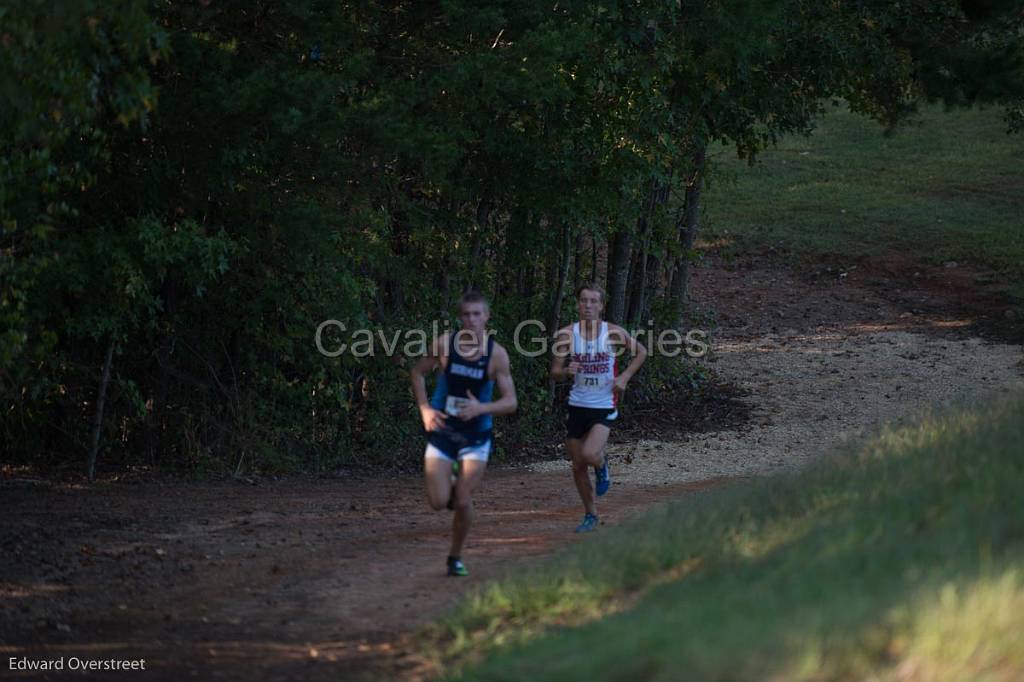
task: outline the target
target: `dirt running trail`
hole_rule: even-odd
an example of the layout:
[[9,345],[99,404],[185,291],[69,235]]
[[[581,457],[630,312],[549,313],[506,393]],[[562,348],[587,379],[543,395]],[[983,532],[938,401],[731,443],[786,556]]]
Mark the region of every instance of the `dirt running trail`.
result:
[[[11,673],[8,658],[146,658],[146,679],[346,680],[369,675],[384,679],[418,679],[431,672],[405,649],[404,635],[443,614],[469,586],[526,565],[579,538],[571,532],[581,512],[564,462],[549,462],[522,468],[493,468],[479,496],[477,521],[466,556],[473,575],[465,581],[442,578],[450,515],[426,511],[420,479],[294,480],[250,486],[238,483],[73,486],[21,479],[0,481],[5,518],[0,524],[0,675],[62,680],[68,673]],[[602,502],[602,521],[614,525],[657,500],[698,490],[725,479],[794,468],[826,452],[834,444],[887,421],[904,419],[935,403],[976,400],[1022,386],[1021,346],[973,339],[969,333],[1004,314],[1000,304],[970,298],[978,289],[965,271],[934,269],[921,273],[898,262],[850,273],[801,274],[756,259],[696,269],[695,297],[714,307],[719,318],[708,362],[722,380],[744,387],[752,418],[735,430],[687,436],[678,441],[659,440],[657,435],[611,446],[614,488]],[[1019,327],[1001,326],[1003,337],[1019,333]]]
[[[760,475],[796,468],[825,454],[836,445],[944,406],[968,405],[1024,387],[1024,327],[1009,303],[1000,303],[1000,289],[977,284],[994,277],[953,264],[929,268],[892,256],[848,271],[831,268],[800,275],[754,256],[724,267],[697,268],[693,273],[696,298],[712,304],[719,319],[707,361],[721,380],[743,389],[751,418],[736,429],[688,435],[679,440],[664,442],[655,435],[610,449],[619,482],[636,485],[703,480],[707,478]],[[535,471],[554,471],[560,464],[546,462],[533,465]]]
[[[451,513],[428,512],[419,479],[347,481],[333,480],[288,481],[250,487],[233,483],[181,486],[136,485],[87,490],[5,485],[4,496],[18,511],[17,519],[4,524],[0,645],[5,670],[8,657],[146,658],[146,679],[344,680],[371,671],[384,678],[419,677],[421,662],[399,650],[399,636],[437,617],[471,585],[499,574],[510,561],[523,564],[577,538],[571,532],[581,514],[566,476],[496,468],[485,483],[478,507],[478,521],[467,560],[473,574],[465,581],[443,577]],[[654,500],[700,488],[705,484],[678,484],[653,490],[622,491],[605,515],[605,523],[615,523]]]

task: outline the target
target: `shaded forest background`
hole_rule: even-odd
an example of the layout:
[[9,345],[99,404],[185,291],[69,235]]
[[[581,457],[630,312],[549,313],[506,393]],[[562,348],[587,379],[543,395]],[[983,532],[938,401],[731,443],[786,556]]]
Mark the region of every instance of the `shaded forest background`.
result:
[[[990,101],[1005,105],[1008,129],[1020,129],[1024,116],[1024,11],[1020,2],[754,0],[506,2],[163,2],[69,0],[58,4],[27,0],[0,8],[0,432],[5,462],[41,466],[144,466],[202,475],[237,472],[324,471],[338,466],[399,462],[421,447],[402,356],[324,358],[314,346],[315,331],[328,318],[371,330],[429,329],[433,320],[452,319],[454,301],[467,288],[479,288],[493,300],[492,325],[506,343],[519,320],[539,319],[551,330],[571,316],[573,285],[595,278],[609,291],[607,318],[625,325],[687,328],[687,276],[701,219],[701,192],[716,175],[706,151],[725,144],[748,160],[784,135],[807,134],[832,100],[893,128],[925,98],[956,104]],[[521,410],[503,426],[521,442],[549,428],[555,417],[545,358],[512,357]],[[701,377],[683,358],[651,362],[633,388],[640,398],[693,389]]]

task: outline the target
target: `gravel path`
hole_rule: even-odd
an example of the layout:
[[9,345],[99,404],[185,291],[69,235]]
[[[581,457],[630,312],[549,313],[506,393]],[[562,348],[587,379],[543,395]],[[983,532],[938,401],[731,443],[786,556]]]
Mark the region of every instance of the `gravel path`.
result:
[[[947,306],[928,314],[903,312],[899,299],[847,281],[837,284],[801,281],[787,272],[709,268],[699,272],[695,287],[714,301],[726,320],[715,334],[706,363],[721,380],[745,390],[744,400],[751,408],[750,420],[737,430],[692,434],[677,442],[652,439],[608,446],[616,484],[635,486],[765,474],[798,467],[812,461],[847,440],[943,406],[975,403],[1024,387],[1024,357],[1021,346],[989,342],[962,334],[969,322]],[[566,468],[564,461],[536,463],[538,472]],[[754,290],[762,313],[751,315],[747,292]],[[804,328],[779,331],[780,322]],[[778,283],[777,290],[763,284]]]

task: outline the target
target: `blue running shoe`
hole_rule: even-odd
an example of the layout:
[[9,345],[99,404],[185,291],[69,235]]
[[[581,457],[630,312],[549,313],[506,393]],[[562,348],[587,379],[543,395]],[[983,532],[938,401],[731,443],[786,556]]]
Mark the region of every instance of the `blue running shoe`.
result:
[[601,467],[595,467],[595,491],[597,496],[603,496],[609,490],[610,484],[610,476],[607,457],[606,456]]
[[469,575],[469,573],[461,559],[457,557],[453,557],[449,556],[447,560],[447,575],[451,577],[465,577]]
[[577,533],[581,533],[593,531],[597,527],[599,520],[596,514],[586,513],[581,523],[576,527],[575,532]]

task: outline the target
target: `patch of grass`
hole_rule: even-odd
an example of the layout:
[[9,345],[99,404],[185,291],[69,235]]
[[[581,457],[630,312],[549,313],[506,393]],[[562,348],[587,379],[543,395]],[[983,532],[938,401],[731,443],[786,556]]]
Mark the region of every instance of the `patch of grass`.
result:
[[482,587],[428,633],[431,648],[443,652],[454,679],[465,680],[844,680],[849,679],[1008,680],[1024,678],[1024,673],[1024,509],[1020,498],[1024,485],[1024,395],[996,405],[928,417],[912,425],[890,428],[864,443],[797,474],[741,482],[674,500],[623,526],[590,537],[534,569]]
[[896,250],[912,253],[929,263],[953,260],[991,267],[1003,272],[1007,280],[1024,281],[1024,135],[1007,135],[1000,109],[943,111],[939,106],[924,107],[914,122],[886,136],[880,126],[841,107],[826,115],[810,138],[789,137],[776,148],[766,151],[752,168],[725,149],[713,154],[718,174],[706,195],[706,244],[734,235],[755,244],[780,246],[797,252],[869,257]]

